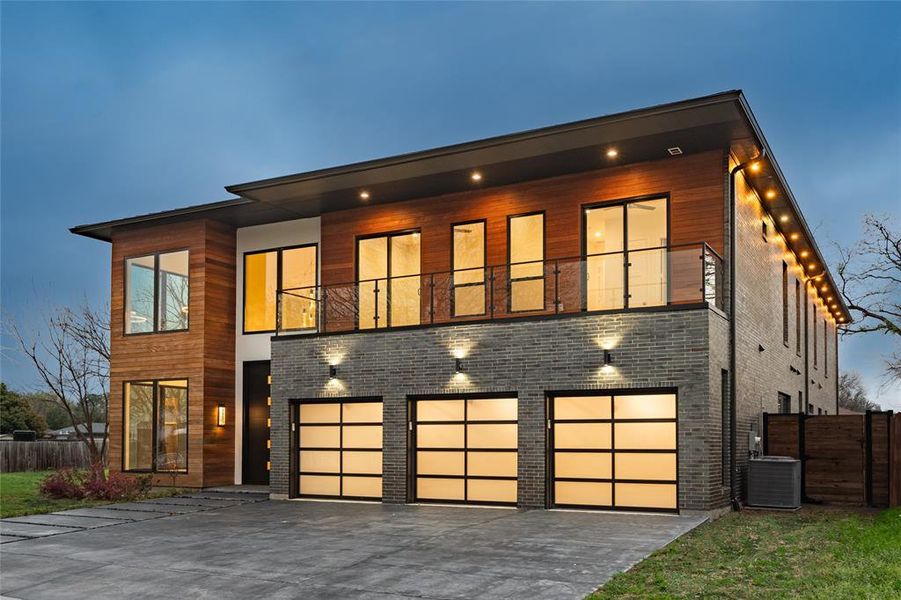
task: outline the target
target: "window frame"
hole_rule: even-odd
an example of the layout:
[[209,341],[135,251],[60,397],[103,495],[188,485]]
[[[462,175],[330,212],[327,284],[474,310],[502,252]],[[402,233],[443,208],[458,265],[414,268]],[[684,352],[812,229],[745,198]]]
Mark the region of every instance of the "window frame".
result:
[[796,355],[800,358],[802,351],[802,345],[801,341],[802,337],[802,331],[801,327],[802,321],[801,298],[801,283],[797,276],[795,279],[795,297],[796,341]]
[[[486,316],[489,312],[488,286],[490,282],[488,275],[488,230],[486,218],[451,223],[450,228],[450,318],[464,318]],[[483,262],[482,266],[483,274],[483,279],[481,283],[468,283],[457,285],[455,281],[456,270],[455,265],[455,229],[459,226],[481,224],[483,229]],[[483,286],[484,304],[484,312],[461,315],[456,315],[456,287],[475,287],[479,285]]]
[[[547,217],[545,209],[541,209],[522,213],[510,214],[506,216],[506,266],[507,271],[506,278],[506,314],[533,313],[543,312],[547,310],[547,302],[545,265],[547,261]],[[542,215],[542,257],[541,262],[542,276],[523,277],[514,279],[511,275],[511,259],[512,255],[511,236],[511,223],[512,219]],[[518,310],[512,310],[513,282],[535,281],[542,280],[542,303],[541,308]],[[536,261],[527,261],[523,263],[514,264],[529,264]]]
[[[186,247],[177,248],[125,256],[122,260],[123,270],[122,284],[123,288],[123,336],[131,336],[182,333],[190,331],[191,271],[191,250]],[[187,327],[180,329],[173,329],[159,330],[159,310],[160,292],[159,288],[160,256],[166,254],[174,254],[186,251],[188,255],[188,290],[187,305],[189,309],[187,316]],[[127,332],[127,325],[129,321],[129,289],[128,266],[129,261],[152,256],[154,261],[153,276],[153,325],[151,331],[141,332]]]
[[[384,327],[380,326],[377,321],[375,327],[365,329],[365,331],[404,327],[418,327],[422,325],[422,299],[421,290],[418,296],[420,305],[419,318],[420,323],[412,325],[393,326],[390,321],[390,302],[391,288],[390,283],[391,279],[396,277],[401,278],[413,277],[414,275],[405,276],[393,276],[391,269],[391,238],[413,234],[419,234],[419,273],[415,275],[420,278],[420,286],[422,286],[423,264],[423,235],[420,227],[411,227],[392,231],[361,234],[355,235],[353,244],[354,262],[354,284],[358,289],[361,282],[373,281],[372,279],[360,280],[359,273],[359,242],[362,240],[386,237],[386,277],[377,279],[385,279],[389,284],[385,292],[388,296],[387,304],[389,313],[384,317],[387,323]],[[358,296],[357,300],[357,313],[355,317],[354,331],[361,331],[360,325],[359,304],[360,300]],[[376,301],[376,308],[379,303]]]
[[787,262],[783,260],[782,263],[782,315],[783,337],[783,343],[785,347],[789,347],[789,316],[788,283],[789,279],[788,274],[788,266]]
[[813,358],[812,363],[813,369],[818,370],[818,356],[817,333],[817,309],[815,301],[811,301],[811,305],[812,309],[810,327],[812,330],[810,337],[812,348],[812,352]]
[[[280,293],[282,289],[282,271],[283,261],[282,256],[284,251],[313,247],[315,251],[314,264],[314,288],[318,289],[320,285],[319,260],[319,242],[301,244],[275,247],[263,249],[245,251],[242,255],[242,316],[242,335],[273,334],[280,330],[280,316],[279,312],[280,304]],[[252,255],[269,253],[276,252],[276,288],[275,311],[275,329],[247,331],[247,257]],[[314,331],[319,329],[315,326],[306,328],[296,328],[284,331],[296,332],[301,331]]]
[[[121,460],[121,471],[125,473],[146,473],[161,474],[169,476],[176,475],[187,475],[190,471],[190,385],[190,378],[186,376],[176,376],[139,379],[132,379],[122,382],[122,403]],[[185,423],[185,470],[158,470],[156,457],[158,452],[159,386],[159,381],[182,381],[186,382],[185,391],[186,418]],[[127,431],[125,426],[128,401],[128,389],[130,384],[145,384],[151,382],[152,388],[152,396],[151,401],[152,457],[150,469],[128,469],[126,465],[126,457]]]
[[[622,254],[623,260],[623,307],[618,309],[602,309],[595,311],[588,311],[588,293],[584,272],[582,284],[582,312],[612,312],[626,311],[632,309],[629,302],[631,296],[629,284],[629,270],[628,215],[627,204],[657,200],[664,200],[666,205],[666,245],[648,248],[638,248],[636,252],[652,250],[664,250],[666,254],[666,301],[661,306],[671,306],[672,290],[671,286],[672,280],[670,254],[672,247],[671,194],[669,191],[659,193],[601,201],[580,205],[581,239],[581,260],[586,262],[584,268],[587,269],[587,260],[589,256],[597,256],[617,254]],[[588,211],[597,208],[606,208],[616,206],[623,206],[623,239],[622,250],[606,253],[588,255]]]
[[783,392],[777,392],[777,409],[779,414],[791,414],[791,409],[792,399],[791,395]]

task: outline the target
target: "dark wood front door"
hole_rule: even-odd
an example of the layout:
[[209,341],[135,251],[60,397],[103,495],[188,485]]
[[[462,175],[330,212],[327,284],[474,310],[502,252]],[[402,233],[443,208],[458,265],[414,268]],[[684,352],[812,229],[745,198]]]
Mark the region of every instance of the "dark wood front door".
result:
[[243,383],[244,421],[242,482],[246,484],[261,485],[269,485],[270,405],[270,361],[244,362]]

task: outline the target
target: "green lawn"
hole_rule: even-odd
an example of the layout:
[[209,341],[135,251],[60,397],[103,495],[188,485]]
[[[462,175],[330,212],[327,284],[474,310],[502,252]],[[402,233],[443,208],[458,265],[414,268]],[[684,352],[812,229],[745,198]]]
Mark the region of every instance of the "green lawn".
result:
[[816,599],[901,598],[901,509],[897,508],[878,513],[810,507],[795,513],[783,513],[748,511],[730,514],[712,523],[706,524],[654,554],[627,572],[617,576],[588,598],[594,600],[621,598],[803,598]]
[[[28,472],[0,473],[0,518],[52,512],[66,509],[109,504],[109,500],[91,500],[49,499],[42,496],[39,492],[40,482],[52,471],[34,471]],[[178,491],[166,488],[154,488],[148,497],[161,497],[170,495]]]

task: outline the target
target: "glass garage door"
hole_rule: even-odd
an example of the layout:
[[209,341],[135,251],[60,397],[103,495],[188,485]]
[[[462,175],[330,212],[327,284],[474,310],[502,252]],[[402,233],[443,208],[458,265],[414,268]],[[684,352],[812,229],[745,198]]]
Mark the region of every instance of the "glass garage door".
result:
[[416,400],[411,403],[411,428],[413,436],[412,471],[414,475],[414,497],[415,501],[484,504],[516,504],[517,492],[517,416],[518,404],[516,398],[473,398],[431,399]]
[[677,427],[675,394],[630,394],[606,396],[557,396],[549,399],[549,463],[553,474],[552,505],[594,508],[675,511],[677,507]]
[[348,401],[307,402],[299,404],[297,416],[298,428],[299,463],[298,492],[301,497],[324,497],[370,499],[381,499],[382,493],[382,400],[354,400]]

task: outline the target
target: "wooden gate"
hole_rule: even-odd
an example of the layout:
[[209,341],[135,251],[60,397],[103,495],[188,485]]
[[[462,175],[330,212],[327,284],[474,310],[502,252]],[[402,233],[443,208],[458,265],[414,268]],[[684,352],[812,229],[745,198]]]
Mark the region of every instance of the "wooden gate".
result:
[[893,414],[889,412],[868,412],[863,415],[764,414],[764,454],[793,457],[801,460],[802,474],[802,495],[805,502],[828,503],[863,504],[874,506],[887,506],[898,501],[891,497],[891,490],[896,484],[893,470],[897,471],[898,457],[893,458],[892,448],[893,442],[892,422]]

